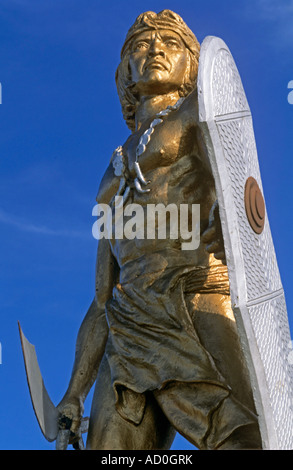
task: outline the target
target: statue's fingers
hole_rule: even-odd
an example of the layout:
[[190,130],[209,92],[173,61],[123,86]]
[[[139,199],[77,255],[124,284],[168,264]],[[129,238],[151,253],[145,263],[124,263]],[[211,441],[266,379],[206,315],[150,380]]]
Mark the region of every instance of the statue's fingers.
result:
[[205,230],[202,235],[202,240],[204,243],[208,243],[212,242],[215,238],[216,234],[216,229],[214,225],[212,225]]
[[226,264],[226,260],[225,253],[224,251],[219,251],[221,252],[214,253],[214,257],[218,260],[221,260],[223,264],[227,265]]
[[220,252],[222,250],[222,246],[220,244],[218,240],[213,241],[213,242],[206,246],[206,251],[209,253],[213,253]]
[[73,419],[72,422],[70,429],[72,433],[77,434],[79,430],[81,423],[81,419]]

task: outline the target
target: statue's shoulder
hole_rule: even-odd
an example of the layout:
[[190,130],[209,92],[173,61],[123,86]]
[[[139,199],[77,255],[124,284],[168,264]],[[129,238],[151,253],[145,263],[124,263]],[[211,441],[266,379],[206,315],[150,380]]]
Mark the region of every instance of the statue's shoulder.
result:
[[183,123],[187,126],[193,125],[197,126],[199,122],[198,101],[198,91],[196,86],[187,96],[180,107],[179,111],[178,109],[178,114]]
[[101,180],[97,195],[96,200],[99,204],[109,204],[111,200],[117,191],[118,190],[120,178],[118,178],[115,174],[113,166],[112,161],[111,161],[106,170]]

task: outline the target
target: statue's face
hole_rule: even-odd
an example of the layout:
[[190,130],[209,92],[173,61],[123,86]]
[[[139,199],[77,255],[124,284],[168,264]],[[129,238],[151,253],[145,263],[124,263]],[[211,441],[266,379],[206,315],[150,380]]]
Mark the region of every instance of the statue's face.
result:
[[136,88],[140,96],[159,94],[178,90],[183,83],[188,61],[188,52],[182,40],[178,34],[170,30],[163,30],[155,31],[151,30],[142,33],[137,36],[133,43],[130,58],[130,68],[132,76],[132,81],[136,82]]

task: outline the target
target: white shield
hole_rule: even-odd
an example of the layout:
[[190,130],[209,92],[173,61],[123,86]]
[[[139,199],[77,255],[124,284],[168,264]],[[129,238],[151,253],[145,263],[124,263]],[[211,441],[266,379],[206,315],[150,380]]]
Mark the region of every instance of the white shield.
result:
[[199,64],[198,87],[200,125],[208,151],[217,191],[229,275],[232,304],[246,360],[248,364],[256,408],[258,414],[264,449],[281,449],[285,450],[293,448],[293,366],[289,359],[292,346],[284,295],[263,196],[263,191],[253,128],[251,113],[237,68],[228,47],[221,39],[209,36],[203,41]]

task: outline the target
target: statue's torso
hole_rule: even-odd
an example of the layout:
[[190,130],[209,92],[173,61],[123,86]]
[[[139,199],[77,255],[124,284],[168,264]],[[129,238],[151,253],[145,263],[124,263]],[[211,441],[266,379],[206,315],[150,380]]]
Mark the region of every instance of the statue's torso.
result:
[[[207,222],[210,209],[215,199],[215,193],[213,179],[206,163],[204,150],[201,146],[201,140],[196,120],[196,111],[193,101],[187,98],[178,110],[174,111],[164,118],[164,122],[157,126],[154,131],[144,153],[139,158],[139,165],[146,180],[151,182],[146,186],[151,190],[147,193],[139,193],[136,189],[132,189],[126,204],[139,204],[145,212],[148,204],[176,204],[177,208],[181,204],[188,204],[191,213],[191,204],[200,204],[201,225],[203,229]],[[183,240],[179,238],[174,240],[169,238],[167,229],[167,238],[151,240],[146,238],[142,239],[114,239],[110,240],[112,250],[120,267],[129,261],[154,252],[172,248],[177,251],[182,263],[203,264],[208,264],[208,256],[202,244],[196,251],[182,251],[181,246]],[[123,154],[126,158],[130,178],[132,182],[136,176],[134,168],[135,154],[140,137],[149,126],[152,118],[144,123],[138,131],[132,134],[123,147]],[[115,195],[119,186],[120,178],[114,175],[112,164],[110,164],[101,184],[97,200],[108,204]],[[126,216],[125,221],[129,220]]]

